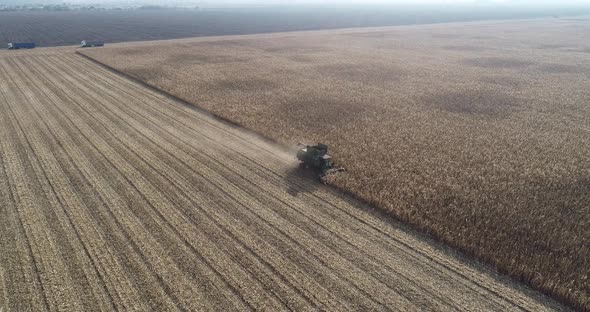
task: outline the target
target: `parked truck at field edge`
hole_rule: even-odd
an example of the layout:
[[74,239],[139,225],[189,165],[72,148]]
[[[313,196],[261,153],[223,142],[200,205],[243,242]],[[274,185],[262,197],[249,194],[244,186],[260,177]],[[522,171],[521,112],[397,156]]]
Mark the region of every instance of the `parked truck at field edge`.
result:
[[102,41],[88,41],[85,40],[81,41],[80,47],[84,48],[89,47],[99,47],[104,46],[104,42]]
[[27,42],[25,43],[8,43],[8,48],[9,50],[24,49],[33,49],[36,47],[35,43],[31,42]]

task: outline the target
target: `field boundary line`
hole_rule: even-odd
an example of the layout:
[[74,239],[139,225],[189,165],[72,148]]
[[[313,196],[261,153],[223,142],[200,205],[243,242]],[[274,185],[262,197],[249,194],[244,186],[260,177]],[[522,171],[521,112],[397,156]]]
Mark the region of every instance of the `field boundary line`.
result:
[[[257,132],[246,127],[229,119],[214,113],[202,107],[145,82],[131,75],[127,74],[78,51],[74,53],[107,70],[132,81],[150,90],[151,91],[178,102],[184,106],[210,116],[223,123],[225,123],[233,127],[237,127],[246,132],[261,138],[268,143],[279,146],[286,151],[292,150],[285,144],[264,134]],[[416,224],[410,223],[394,214],[387,213],[386,210],[359,196],[353,192],[334,185],[327,185],[338,193],[345,195],[350,196],[354,199],[371,207],[377,208],[376,210],[372,209],[365,210],[384,221],[390,223],[392,219],[406,226],[406,230],[410,230],[413,234],[417,234],[422,238],[427,238],[436,243],[443,243],[446,247],[450,247],[454,253],[464,258],[472,259],[473,258],[479,258],[458,246],[448,243],[437,235],[434,235],[425,229]],[[487,268],[494,272],[505,274],[497,270],[494,270],[493,264],[486,262]]]
[[[187,164],[180,160],[189,170],[191,170],[191,166]],[[237,174],[243,178],[243,176],[242,175],[237,173]],[[178,147],[182,150],[184,149],[182,147]],[[169,134],[170,136],[174,136],[173,134]],[[210,157],[208,156],[202,156],[208,158]],[[208,160],[215,162],[214,158],[213,160]],[[338,253],[338,250],[337,252],[335,248],[334,251]],[[175,156],[171,154],[172,157],[176,157]],[[135,114],[141,114],[136,112]],[[185,153],[191,154],[189,153],[185,151]],[[233,169],[227,169],[231,171]],[[288,204],[284,204],[286,205],[290,207]],[[199,152],[195,150],[195,152],[196,152],[198,153]],[[358,267],[361,269],[363,268]],[[136,130],[136,131],[140,132],[137,130]],[[242,188],[240,187],[239,187],[240,189]],[[281,202],[283,201],[281,200],[280,200]],[[142,117],[145,118],[147,117]],[[230,196],[229,194],[228,196]]]
[[[491,289],[487,288],[484,287],[484,289],[489,290],[487,291],[491,291]],[[244,178],[241,174],[239,175],[243,177],[241,178]],[[285,201],[281,200],[279,201],[283,202]],[[505,300],[508,298],[501,297],[504,298]],[[192,129],[195,131],[197,131],[198,134],[198,131],[196,130]],[[329,230],[327,230],[330,232],[333,232]],[[116,86],[112,86],[115,87],[116,89]],[[185,123],[180,122],[183,124]],[[182,146],[181,149],[183,149]],[[339,236],[336,234],[335,234],[335,235]],[[232,169],[227,169],[230,170]],[[201,135],[203,135],[202,133]],[[252,182],[251,180],[250,182]],[[290,206],[289,204],[288,206]],[[305,215],[304,213],[303,215]],[[356,248],[358,248],[357,246]],[[131,96],[130,95],[130,97],[131,97]],[[145,117],[144,116],[144,118],[145,118]],[[185,124],[185,126],[186,126],[186,125]],[[190,127],[189,126],[189,128],[190,128]],[[185,141],[185,143],[186,143],[186,142]],[[247,156],[246,155],[246,157],[247,157]],[[259,165],[259,164],[258,163],[258,165]],[[189,167],[190,169],[190,166]],[[276,173],[275,172],[275,174],[276,174]],[[246,178],[246,180],[247,180],[247,179]],[[296,208],[296,210],[297,210],[297,209]]]
[[[506,297],[496,294],[496,292],[491,289],[480,285],[480,287],[489,291],[493,293],[500,298],[504,298],[506,300],[512,301],[514,304],[514,300],[510,300]],[[456,274],[463,277],[472,283],[474,282],[466,277],[462,274]],[[278,174],[267,168],[263,167],[262,168],[266,170],[270,170],[270,172],[275,174],[276,175]],[[179,121],[177,121],[186,126],[192,129],[192,128],[183,123]],[[425,256],[429,259],[432,259],[431,256]],[[194,129],[193,130],[197,133],[199,133],[199,131]],[[255,163],[259,166],[261,165],[256,162]],[[117,87],[111,84],[113,87],[117,88]],[[416,251],[415,249],[411,249],[411,250]],[[453,269],[453,272],[457,273],[459,272],[455,272]],[[105,82],[106,83],[110,84],[111,83]],[[380,230],[376,229],[374,229],[378,231]],[[399,246],[395,247],[398,248],[399,248]],[[130,96],[133,98],[130,94],[129,96]],[[205,134],[201,134],[199,135],[203,135]],[[243,157],[247,157],[249,156],[245,156]],[[441,262],[438,263],[442,264]],[[98,77],[97,77],[97,78],[101,79]],[[61,60],[64,61],[66,60]]]
[[174,95],[164,90],[160,89],[133,76],[125,73],[98,61],[89,56],[86,55],[79,51],[74,53],[107,70],[132,81],[152,91],[181,104],[186,107],[212,117],[217,120],[230,126],[239,128],[242,131],[260,138],[267,143],[273,144],[287,152],[291,150],[288,145],[259,132],[250,129],[245,126],[230,119],[212,112],[200,106],[180,97]]
[[[359,208],[388,224],[396,223],[403,226],[403,230],[412,235],[416,235],[419,239],[424,241],[436,249],[444,250],[445,254],[452,255],[453,257],[466,262],[471,266],[477,263],[481,270],[489,277],[495,280],[507,280],[518,285],[525,286],[531,290],[525,293],[536,292],[551,296],[554,300],[565,304],[572,308],[572,302],[554,293],[540,287],[536,287],[532,283],[524,282],[512,274],[508,273],[507,269],[500,266],[480,256],[475,252],[447,240],[440,234],[432,231],[428,228],[419,224],[410,221],[405,218],[389,212],[372,201],[364,198],[353,191],[334,185],[327,185],[338,195],[342,195],[347,196],[361,203],[366,205],[368,209]],[[275,139],[271,138],[266,135],[253,130],[241,124],[219,115],[169,92],[158,88],[131,75],[116,69],[89,56],[77,50],[75,54],[113,73],[129,80],[136,84],[164,97],[175,101],[183,106],[205,114],[212,117],[216,120],[233,127],[236,127],[248,134],[251,134],[286,151],[291,151],[288,145]]]
[[[74,53],[107,70],[132,81],[154,92],[179,103],[188,108],[210,116],[219,121],[233,127],[236,127],[248,134],[258,137],[267,143],[275,145],[286,152],[292,151],[288,145],[275,139],[271,138],[264,134],[257,132],[229,119],[209,111],[202,107],[147,83],[133,76],[120,71],[78,51]],[[359,196],[353,192],[331,184],[326,185],[336,191],[337,193],[352,197],[354,199],[371,207],[377,208],[377,210],[367,209],[367,211],[374,214],[378,217],[384,220],[393,219],[409,227],[416,234],[420,234],[422,238],[427,237],[438,243],[444,243],[445,246],[452,248],[454,252],[458,252],[462,256],[472,258],[473,255],[456,246],[449,244],[441,238],[432,234],[416,224],[410,223],[405,220],[400,218],[396,215],[387,213],[386,210]],[[489,268],[496,272],[490,263]]]
[[[290,207],[293,207],[289,204],[285,203],[283,199],[276,199],[282,202],[286,205]],[[243,179],[248,180],[247,178],[243,177],[243,175],[238,173],[235,173],[239,175],[243,178]],[[185,164],[190,171],[190,169],[191,167]],[[326,230],[328,231],[332,233],[333,233],[331,230]],[[339,235],[334,233],[334,234],[335,235],[339,236]],[[178,148],[182,149],[184,148],[180,147]],[[168,134],[171,135],[173,136],[173,134]],[[189,143],[185,142],[183,143],[187,143],[187,144]],[[231,170],[233,169],[229,169],[227,170]],[[254,182],[250,181],[251,182],[253,183]],[[309,216],[306,217],[309,218]],[[359,248],[357,247],[356,247],[354,248]],[[130,96],[129,94],[128,96]],[[146,118],[145,116],[144,118]],[[155,126],[157,126],[156,124]],[[202,133],[201,135],[203,135]],[[213,161],[215,161],[214,159]],[[313,223],[313,220],[312,221]],[[321,228],[321,225],[320,226]]]

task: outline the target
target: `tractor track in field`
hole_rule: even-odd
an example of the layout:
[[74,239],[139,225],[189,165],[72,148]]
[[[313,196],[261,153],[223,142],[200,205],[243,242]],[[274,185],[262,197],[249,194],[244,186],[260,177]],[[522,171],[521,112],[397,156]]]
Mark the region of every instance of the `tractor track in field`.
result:
[[530,311],[566,309],[556,302],[515,283],[378,214],[365,205],[294,173],[296,165],[288,151],[126,78],[65,49],[53,51],[16,54],[0,54],[0,162],[0,249],[8,251],[0,255],[0,308],[7,310],[304,310],[519,310]]

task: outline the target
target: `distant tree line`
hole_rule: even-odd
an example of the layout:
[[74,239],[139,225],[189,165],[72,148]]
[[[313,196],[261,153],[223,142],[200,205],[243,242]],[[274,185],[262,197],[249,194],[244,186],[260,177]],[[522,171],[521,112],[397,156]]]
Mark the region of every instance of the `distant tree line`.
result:
[[102,7],[90,5],[75,5],[62,3],[64,4],[39,4],[17,5],[12,5],[0,4],[0,12],[33,12],[37,11],[52,12],[77,11],[95,11],[118,10],[155,10],[178,9],[189,9],[198,10],[200,7],[183,8],[162,6],[158,5],[146,5],[135,7],[127,7],[123,8],[119,7]]

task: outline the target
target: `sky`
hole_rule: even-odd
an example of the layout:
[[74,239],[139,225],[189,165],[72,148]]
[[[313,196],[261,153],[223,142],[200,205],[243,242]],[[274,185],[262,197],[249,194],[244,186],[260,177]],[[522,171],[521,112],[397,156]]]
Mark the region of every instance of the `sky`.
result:
[[269,5],[276,6],[319,5],[376,5],[397,5],[401,4],[422,5],[451,5],[482,6],[524,6],[547,7],[566,7],[576,5],[590,6],[590,0],[196,0],[200,2],[199,6],[204,7],[238,7],[261,6]]
[[509,4],[556,4],[556,5],[568,3],[590,4],[590,0],[217,0],[215,1],[206,1],[209,2],[216,2],[221,3],[225,2],[229,3],[256,4],[289,4],[289,5],[301,3],[312,4],[415,4],[419,3],[428,4],[473,4],[486,3]]
[[442,5],[446,4],[485,5],[521,5],[558,6],[575,4],[590,5],[590,0],[0,0],[0,4],[50,3],[87,3],[111,5],[116,4],[135,4],[139,3],[161,5],[166,6],[180,4],[187,4],[205,7],[217,6],[221,7],[234,6],[246,7],[249,6],[261,6],[270,5],[274,6],[281,5],[289,6],[304,5],[367,5],[376,4],[385,5],[389,4],[393,5],[402,4],[435,4]]
[[272,5],[289,5],[289,6],[306,4],[319,5],[364,5],[379,4],[383,5],[392,4],[435,4],[442,5],[446,4],[453,5],[457,5],[461,4],[468,5],[522,5],[551,6],[557,6],[577,4],[590,5],[590,0],[198,0],[203,4],[209,5],[228,6],[249,6]]

